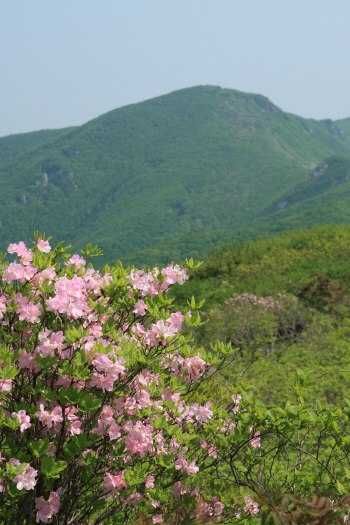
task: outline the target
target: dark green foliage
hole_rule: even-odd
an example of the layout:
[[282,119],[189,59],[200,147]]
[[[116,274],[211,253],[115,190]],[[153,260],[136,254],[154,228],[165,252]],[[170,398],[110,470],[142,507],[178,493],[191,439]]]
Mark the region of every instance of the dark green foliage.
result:
[[334,309],[344,297],[343,289],[345,285],[342,281],[339,284],[335,281],[325,274],[315,273],[316,277],[304,286],[296,295],[307,304],[321,310],[326,310],[328,311]]
[[34,132],[11,135],[3,137],[0,137],[0,163],[3,167],[8,163],[13,161],[17,157],[44,143],[51,141],[73,129],[74,128],[64,128],[66,129],[50,130],[42,130]]
[[[10,241],[29,240],[32,230],[52,231],[54,241],[63,238],[76,250],[91,241],[103,248],[105,254],[100,263],[113,262],[118,258],[128,263],[132,252],[141,265],[191,255],[200,256],[227,241],[253,239],[324,222],[348,222],[349,218],[346,175],[332,175],[331,163],[324,183],[311,186],[317,189],[316,193],[304,191],[302,200],[296,197],[316,167],[322,160],[335,155],[350,156],[350,142],[344,132],[331,121],[308,120],[283,112],[264,97],[210,86],[201,86],[175,92],[158,98],[112,111],[82,126],[47,136],[47,141],[41,142],[41,136],[28,134],[0,139],[7,164],[0,163],[0,180],[2,184],[0,199],[0,239],[2,251]],[[276,206],[289,194],[294,195],[292,204],[281,210]],[[334,178],[343,182],[331,188]],[[345,157],[339,157],[339,164],[348,162]],[[14,159],[7,162],[12,151]]]

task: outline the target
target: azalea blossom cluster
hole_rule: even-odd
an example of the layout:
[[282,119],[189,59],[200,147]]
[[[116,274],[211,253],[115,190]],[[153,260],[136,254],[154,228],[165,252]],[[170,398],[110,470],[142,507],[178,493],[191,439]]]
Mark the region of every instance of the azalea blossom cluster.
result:
[[227,305],[231,304],[235,312],[238,312],[241,307],[246,306],[250,309],[255,306],[259,306],[263,311],[270,309],[279,308],[283,308],[283,305],[272,297],[271,296],[258,298],[255,294],[244,293],[240,295],[238,294],[233,294],[233,296],[227,300],[225,300],[225,304]]
[[[211,309],[209,314],[221,314],[222,316],[224,311],[231,311],[237,314],[243,310],[243,312],[250,312],[254,310],[254,308],[258,308],[260,312],[266,312],[270,310],[280,310],[284,308],[284,303],[280,300],[278,301],[271,296],[265,297],[258,297],[254,294],[245,293],[241,294],[234,294],[229,298],[224,301],[223,311]],[[202,312],[203,317],[208,314],[206,312]],[[281,294],[279,294],[282,300],[285,297]]]
[[[169,311],[169,301],[163,296],[174,283],[183,284],[188,278],[187,269],[175,265],[159,270],[127,272],[118,266],[100,273],[87,264],[88,254],[69,256],[61,245],[52,250],[48,240],[37,236],[33,248],[27,248],[23,242],[9,245],[8,252],[17,257],[16,261],[2,264],[0,300],[0,404],[0,428],[5,439],[0,460],[0,506],[19,517],[32,516],[39,522],[63,524],[74,516],[75,524],[84,525],[98,512],[114,516],[124,516],[125,522],[138,507],[156,523],[163,523],[163,503],[170,497],[177,499],[189,494],[197,503],[199,519],[206,515],[219,519],[225,506],[215,494],[207,504],[200,495],[200,489],[186,490],[183,479],[194,477],[217,460],[218,454],[210,424],[217,418],[210,400],[202,404],[188,396],[213,369],[212,363],[188,345],[182,334],[183,327],[200,322],[198,314]],[[260,447],[259,432],[254,432],[250,442],[253,447]],[[237,432],[236,423],[229,421],[227,428]],[[233,410],[233,419],[241,412]],[[173,474],[169,483],[170,466]]]

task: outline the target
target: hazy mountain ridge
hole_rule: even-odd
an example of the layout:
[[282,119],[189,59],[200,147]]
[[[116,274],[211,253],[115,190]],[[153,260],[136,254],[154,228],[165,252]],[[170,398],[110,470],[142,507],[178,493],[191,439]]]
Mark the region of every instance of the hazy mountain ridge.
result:
[[39,146],[44,143],[48,142],[52,140],[74,128],[70,127],[71,128],[66,128],[54,130],[42,130],[33,132],[10,135],[4,137],[0,137],[0,165],[5,165],[14,161],[18,157]]
[[[119,108],[78,127],[65,130],[33,148],[20,151],[21,155],[5,166],[0,162],[0,182],[2,190],[0,196],[0,239],[3,250],[10,241],[28,240],[35,228],[54,236],[54,241],[65,240],[73,243],[75,250],[88,242],[98,243],[106,252],[104,261],[126,258],[127,254],[169,241],[179,236],[224,230],[252,228],[262,220],[268,222],[268,210],[305,181],[313,170],[322,160],[335,154],[350,156],[350,141],[343,129],[331,121],[316,121],[285,113],[262,96],[208,86],[200,86],[179,91],[141,103]],[[293,210],[278,210],[280,216],[271,208],[272,220],[279,219],[291,214]]]

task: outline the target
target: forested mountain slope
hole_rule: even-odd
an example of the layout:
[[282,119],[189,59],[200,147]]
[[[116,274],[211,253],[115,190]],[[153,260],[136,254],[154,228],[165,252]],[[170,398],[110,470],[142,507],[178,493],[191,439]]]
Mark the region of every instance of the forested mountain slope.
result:
[[[97,243],[105,250],[104,262],[125,258],[128,254],[187,234],[249,228],[253,231],[272,215],[273,221],[289,217],[295,203],[281,210],[275,207],[307,180],[320,162],[333,155],[350,156],[350,141],[346,133],[331,121],[308,120],[283,112],[263,96],[209,86],[201,86],[178,91],[167,95],[112,111],[84,125],[59,134],[29,150],[18,146],[18,156],[5,166],[0,163],[0,242],[3,250],[10,241],[29,240],[34,228],[52,235],[55,242],[63,238],[77,249],[88,242]],[[327,190],[324,199],[315,201],[315,207],[327,202]],[[339,223],[345,219],[336,213]]]
[[344,118],[346,119],[341,119],[334,122],[336,126],[340,128],[347,134],[349,134],[350,132],[350,118]]
[[191,257],[197,259],[206,257],[213,248],[221,247],[226,243],[250,241],[266,237],[272,237],[286,231],[296,231],[302,228],[308,228],[323,224],[344,223],[350,224],[350,158],[339,155],[335,155],[322,161],[315,169],[310,172],[304,180],[291,188],[285,193],[270,202],[266,209],[262,211],[259,219],[251,222],[249,226],[239,228],[196,233],[192,232],[164,242],[143,250],[137,250],[123,258],[126,264],[145,265],[165,265],[173,260],[182,261]]
[[66,129],[48,130],[42,130],[34,132],[24,133],[0,137],[0,165],[3,166],[12,161],[17,157],[40,145],[57,137],[62,134],[66,133],[73,128],[64,128]]

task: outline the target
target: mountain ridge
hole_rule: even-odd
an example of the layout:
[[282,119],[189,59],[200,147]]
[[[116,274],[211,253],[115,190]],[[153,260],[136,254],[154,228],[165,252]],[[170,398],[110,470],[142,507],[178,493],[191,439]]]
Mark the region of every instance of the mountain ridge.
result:
[[264,216],[264,210],[307,178],[311,172],[323,159],[336,154],[350,157],[350,141],[346,133],[335,122],[306,119],[284,112],[263,96],[209,86],[199,86],[178,91],[143,102],[116,109],[79,126],[58,133],[4,165],[0,162],[0,182],[2,189],[0,197],[0,240],[2,249],[6,249],[6,243],[22,239],[28,242],[33,231],[38,229],[52,235],[57,242],[63,238],[77,249],[89,242],[100,245],[106,252],[102,262],[126,258],[128,254],[187,234],[249,227]]

